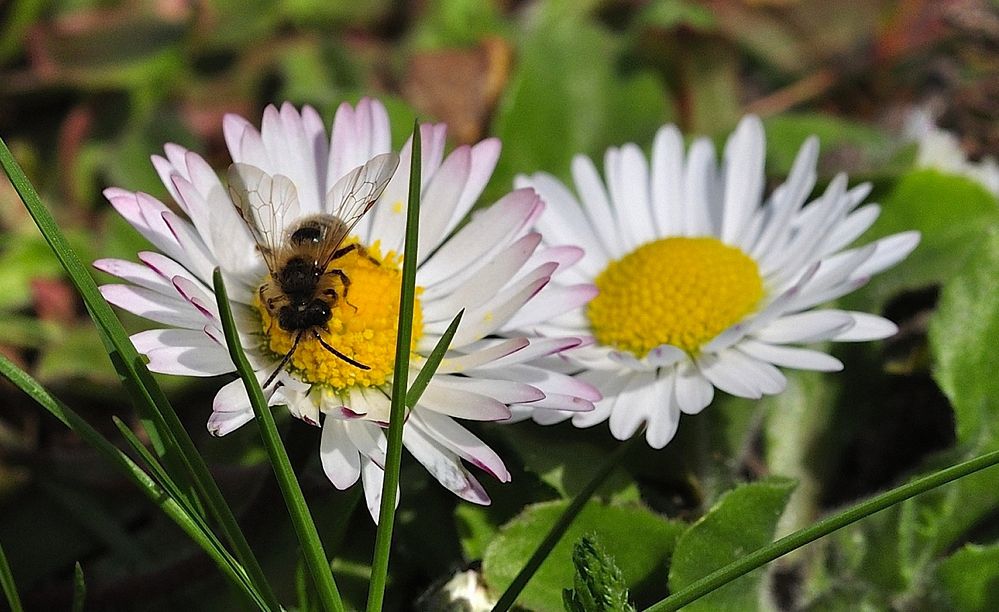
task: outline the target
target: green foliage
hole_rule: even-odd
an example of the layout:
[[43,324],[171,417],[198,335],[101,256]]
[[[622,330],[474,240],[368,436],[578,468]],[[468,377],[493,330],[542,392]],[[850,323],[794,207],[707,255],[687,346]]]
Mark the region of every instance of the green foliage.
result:
[[566,612],[634,612],[634,607],[628,602],[628,589],[624,584],[620,570],[616,566],[612,557],[607,554],[595,539],[585,536],[576,543],[573,550],[572,561],[576,571],[573,588],[563,590],[563,601]]
[[[623,583],[632,590],[648,581],[661,581],[667,561],[683,528],[682,524],[664,519],[641,507],[607,506],[592,501],[585,507],[524,590],[517,604],[533,610],[555,610],[562,606],[562,591],[574,585],[572,560],[573,543],[590,533],[601,541],[620,569]],[[510,582],[565,508],[568,502],[558,501],[530,505],[517,517],[505,525],[486,550],[483,560],[483,572],[491,589],[498,594]]]
[[995,341],[999,336],[999,222],[988,229],[980,239],[966,247],[975,249],[965,261],[962,270],[950,279],[944,287],[930,330],[930,340],[935,358],[935,378],[954,408],[959,441],[971,444],[999,440],[999,378],[994,376],[999,369],[999,354],[995,349]]
[[999,609],[999,545],[984,546],[974,545],[967,545],[944,560],[936,567],[934,586],[939,587],[943,606],[964,612],[986,612]]
[[[742,556],[769,543],[796,483],[788,479],[773,477],[758,482],[741,485],[724,495],[714,507],[682,534],[676,545],[669,571],[670,590],[675,592],[700,578]],[[752,610],[757,608],[763,577],[762,568],[740,578],[696,601],[684,609],[693,610]]]

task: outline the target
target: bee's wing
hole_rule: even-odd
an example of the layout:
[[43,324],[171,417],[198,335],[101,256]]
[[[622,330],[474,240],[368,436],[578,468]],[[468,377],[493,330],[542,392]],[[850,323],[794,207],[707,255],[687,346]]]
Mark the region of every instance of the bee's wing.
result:
[[228,189],[230,197],[240,215],[248,227],[270,271],[275,272],[277,264],[276,258],[283,241],[285,231],[291,221],[299,217],[300,211],[296,188],[290,179],[282,175],[271,176],[254,166],[241,163],[233,163],[228,170]]
[[389,182],[399,163],[399,156],[392,152],[376,156],[363,165],[352,170],[338,181],[329,191],[326,196],[326,210],[343,222],[337,225],[333,235],[326,241],[324,250],[317,259],[325,268],[340,245],[358,222],[371,208],[378,199]]

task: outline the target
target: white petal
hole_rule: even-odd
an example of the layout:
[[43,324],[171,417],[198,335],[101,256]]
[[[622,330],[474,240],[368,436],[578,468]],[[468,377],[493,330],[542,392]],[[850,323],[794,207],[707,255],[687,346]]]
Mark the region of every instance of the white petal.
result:
[[607,193],[593,162],[587,157],[578,155],[573,158],[571,165],[571,171],[584,212],[604,251],[612,258],[620,257],[626,253],[627,249],[620,238],[614,213],[611,207]]
[[697,363],[701,372],[714,386],[732,395],[754,399],[759,399],[763,393],[760,388],[759,381],[754,378],[755,371],[746,367],[745,359],[740,359],[737,353],[731,349],[727,349],[716,354],[705,354],[698,359]]
[[452,419],[446,416],[433,412],[418,409],[414,411],[411,417],[418,419],[422,426],[434,439],[466,461],[486,471],[501,482],[509,482],[510,475],[501,458],[482,441]]
[[655,401],[661,404],[649,412],[646,434],[646,440],[652,448],[661,449],[673,438],[677,430],[680,418],[680,411],[673,393],[675,378],[675,372],[671,371],[659,379],[660,383],[655,386],[657,396]]
[[679,409],[685,414],[697,414],[711,403],[714,393],[714,387],[700,372],[696,365],[689,361],[678,365],[674,391]]
[[854,319],[846,313],[838,311],[825,310],[821,311],[813,311],[781,317],[752,335],[757,339],[767,343],[778,344],[814,342],[834,337],[849,330],[854,324]]
[[210,347],[167,347],[149,350],[146,354],[149,360],[148,367],[151,371],[167,374],[204,377],[205,376],[214,376],[235,371],[235,367],[232,362],[227,350],[217,345]]
[[493,205],[475,214],[471,221],[446,242],[435,254],[422,264],[418,273],[418,283],[425,288],[425,299],[429,300],[451,292],[479,269],[469,264],[490,257],[505,245],[515,233],[526,225],[542,206],[540,198],[533,190],[525,189],[512,192]]
[[762,196],[764,184],[765,139],[762,123],[756,116],[747,116],[741,120],[736,130],[729,139],[724,152],[724,194],[720,236],[723,242],[734,243],[740,238]]
[[906,257],[915,249],[920,240],[920,233],[916,231],[910,231],[897,234],[876,241],[877,249],[874,255],[854,271],[853,277],[873,275],[895,265]]
[[836,358],[821,352],[807,349],[783,346],[777,346],[750,340],[744,340],[739,346],[740,350],[758,359],[780,366],[806,370],[827,371],[841,371],[844,365]]
[[478,481],[463,468],[457,456],[444,448],[430,437],[417,422],[407,424],[403,431],[404,444],[407,449],[441,484],[461,498],[474,503],[485,505],[490,503],[489,497]]
[[510,415],[509,408],[501,402],[491,397],[481,394],[449,387],[441,384],[434,378],[425,390],[418,403],[427,409],[464,419],[489,421],[507,419]]
[[106,300],[112,304],[139,316],[159,323],[192,329],[202,329],[205,323],[205,317],[187,302],[177,297],[170,297],[143,287],[124,285],[103,285],[99,289]]
[[437,370],[438,374],[460,373],[491,363],[505,356],[513,354],[526,348],[530,343],[529,339],[521,337],[502,341],[491,346],[470,352],[466,354],[456,354],[452,356],[446,356],[441,362]]
[[899,331],[896,324],[886,318],[862,312],[851,311],[844,313],[852,318],[855,325],[832,337],[833,340],[842,342],[849,341],[862,341],[879,340],[893,336]]
[[715,235],[719,213],[716,205],[717,199],[716,194],[717,176],[714,147],[709,140],[701,138],[694,141],[689,152],[684,183],[685,206],[683,210],[684,236],[710,236]]
[[658,236],[682,235],[683,227],[682,215],[683,203],[684,152],[682,135],[675,125],[666,125],[658,131],[653,142],[651,170],[652,175],[651,198]]
[[650,412],[659,408],[655,405],[661,385],[656,384],[656,374],[652,372],[639,372],[632,375],[616,399],[610,417],[609,424],[612,435],[619,440],[625,440],[631,437],[637,430]]
[[344,423],[334,418],[326,418],[323,424],[320,448],[320,458],[324,472],[337,489],[343,490],[354,484],[360,476],[360,456],[358,450],[347,435]]

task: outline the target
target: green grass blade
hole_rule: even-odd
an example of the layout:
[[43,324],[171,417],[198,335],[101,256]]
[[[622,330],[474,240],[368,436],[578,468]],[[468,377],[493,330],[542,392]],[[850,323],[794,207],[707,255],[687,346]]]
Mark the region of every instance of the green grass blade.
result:
[[464,313],[463,308],[454,318],[427,358],[423,367],[415,378],[406,395],[406,406],[411,409],[416,405],[442,361],[456,332]]
[[214,272],[214,288],[229,352],[247,391],[262,438],[282,494],[289,511],[296,534],[302,547],[309,570],[316,585],[320,600],[325,610],[342,611],[344,608],[319,536],[275,423],[260,386],[242,348],[220,270],[216,268]]
[[810,526],[788,535],[717,570],[647,608],[647,612],[665,612],[677,610],[687,604],[765,564],[854,522],[915,496],[976,472],[999,464],[999,450],[997,450],[925,476],[854,505],[841,512],[821,520]]
[[0,546],[0,581],[11,612],[23,612],[23,608],[21,603],[19,594],[16,588],[11,569],[2,546]]
[[493,612],[505,612],[511,608],[524,588],[556,545],[587,502],[626,455],[645,435],[639,431],[628,441],[619,445],[607,458],[584,488],[578,493],[549,531],[525,565],[510,583],[492,609]]
[[421,136],[418,122],[414,122],[408,203],[397,337],[391,403],[384,476],[367,604],[367,612],[379,612],[382,608],[387,575],[393,528],[402,451],[402,434],[405,416],[414,309],[421,182]]
[[188,505],[197,508],[200,500],[205,503],[241,562],[265,597],[269,607],[277,610],[280,606],[232,511],[211,475],[202,457],[163,393],[148,370],[110,306],[100,293],[94,280],[69,244],[4,142],[0,138],[0,163],[42,234],[79,292],[106,346],[113,365],[133,398],[156,454],[162,458],[174,479],[199,494],[190,496]]
[[71,612],[84,612],[86,596],[86,584],[81,564],[77,561],[74,568],[74,585]]
[[165,513],[200,547],[204,550],[226,576],[246,595],[249,600],[262,610],[272,609],[262,597],[242,566],[232,557],[214,534],[204,529],[201,521],[191,516],[183,506],[170,496],[143,470],[74,411],[49,394],[47,390],[0,353],[0,373],[17,386],[102,455],[125,475]]

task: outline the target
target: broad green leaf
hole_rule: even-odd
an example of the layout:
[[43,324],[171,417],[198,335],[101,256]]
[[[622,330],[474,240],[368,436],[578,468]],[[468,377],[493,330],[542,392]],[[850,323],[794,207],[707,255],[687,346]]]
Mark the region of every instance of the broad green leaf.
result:
[[966,261],[962,271],[948,281],[942,291],[937,311],[931,322],[929,336],[935,362],[935,379],[954,406],[958,440],[963,442],[996,441],[999,433],[999,385],[999,353],[996,349],[996,341],[999,337],[999,223],[991,228],[976,249]]
[[[794,481],[786,478],[773,477],[762,481],[742,485],[724,495],[708,513],[684,532],[677,543],[669,573],[669,589],[675,592],[738,558],[771,542],[777,525],[795,485]],[[759,590],[763,576],[762,567],[688,605],[685,610],[755,610],[759,601]]]
[[965,612],[987,612],[999,610],[999,545],[981,546],[972,544],[964,547],[940,563],[935,572],[936,589],[948,599],[947,605],[950,609]]
[[983,230],[999,222],[999,201],[979,184],[964,177],[945,174],[932,170],[916,170],[902,177],[882,203],[883,210],[877,222],[858,242],[865,243],[869,240],[908,230],[918,230],[922,235],[920,245],[900,264],[876,276],[868,286],[843,300],[847,306],[867,310],[879,310],[887,299],[901,291],[945,282],[964,268],[968,257],[984,234]]
[[505,147],[496,171],[498,182],[507,190],[515,173],[545,170],[566,177],[571,157],[578,152],[591,153],[607,124],[606,109],[611,94],[613,43],[609,35],[586,21],[566,20],[537,20],[528,27],[518,53],[518,65],[501,99],[492,131],[502,140]]
[[[532,610],[557,610],[562,608],[562,590],[572,586],[574,573],[571,561],[573,544],[585,534],[595,534],[620,569],[625,584],[633,591],[648,580],[661,588],[666,562],[684,525],[664,519],[641,507],[605,506],[591,501],[581,512],[521,594],[518,604]],[[507,524],[486,550],[483,562],[483,573],[493,593],[502,593],[564,510],[568,502],[558,501],[532,505],[516,518]]]
[[629,603],[628,590],[624,583],[620,572],[613,559],[594,538],[585,536],[574,546],[572,560],[576,571],[573,588],[563,590],[563,602],[567,612],[634,612],[634,607]]

